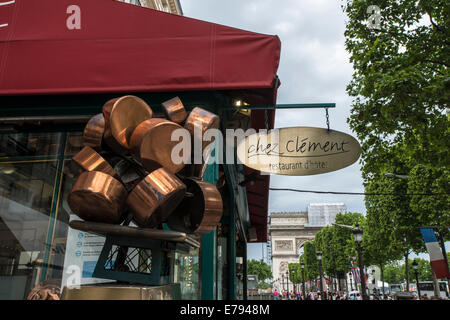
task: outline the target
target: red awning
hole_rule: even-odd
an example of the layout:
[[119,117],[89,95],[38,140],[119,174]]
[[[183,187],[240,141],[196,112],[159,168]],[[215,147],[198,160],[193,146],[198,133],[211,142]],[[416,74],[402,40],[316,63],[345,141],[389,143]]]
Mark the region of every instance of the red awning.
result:
[[[278,37],[260,34],[140,7],[112,0],[0,0],[0,95],[11,95],[158,92],[198,90],[236,90],[248,96],[248,102],[256,104],[275,104],[277,87],[276,74],[280,57],[280,41]],[[258,241],[267,241],[267,207],[269,186],[267,175],[249,188],[253,195],[260,194],[248,204],[252,225],[257,227]],[[252,127],[265,128],[264,110],[252,112]],[[274,111],[268,111],[269,121],[273,129]]]
[[[76,93],[86,93],[194,90],[220,90],[254,88],[269,88],[273,85],[280,54],[280,42],[278,37],[259,34],[128,4],[112,0],[0,0],[0,95]],[[77,26],[78,21],[80,29],[69,29]]]

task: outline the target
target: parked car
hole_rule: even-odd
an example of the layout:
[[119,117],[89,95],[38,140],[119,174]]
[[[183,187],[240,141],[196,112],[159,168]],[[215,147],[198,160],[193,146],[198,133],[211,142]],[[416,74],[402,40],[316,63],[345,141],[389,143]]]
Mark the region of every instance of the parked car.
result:
[[415,298],[415,297],[412,292],[404,292],[398,291],[392,294],[392,298],[395,300],[414,300]]

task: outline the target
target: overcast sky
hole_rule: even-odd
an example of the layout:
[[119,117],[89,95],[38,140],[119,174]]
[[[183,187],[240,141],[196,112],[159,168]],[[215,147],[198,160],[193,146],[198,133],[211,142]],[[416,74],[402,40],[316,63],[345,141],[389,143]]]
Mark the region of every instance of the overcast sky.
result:
[[[277,103],[336,103],[336,108],[329,109],[331,129],[341,131],[355,136],[345,121],[350,114],[351,99],[344,91],[352,76],[352,68],[344,44],[345,16],[340,7],[341,1],[319,0],[285,0],[281,1],[269,0],[229,0],[225,1],[213,0],[181,0],[184,15],[190,17],[250,31],[278,36],[281,41],[281,58],[278,73],[281,83],[278,93]],[[364,192],[359,162],[351,166],[334,172],[319,175],[300,177],[292,177],[276,175],[271,175],[271,187],[329,191]],[[269,197],[269,212],[292,211],[306,210],[308,204],[314,202],[344,202],[348,211],[365,213],[364,197],[351,195],[323,195],[308,193],[299,193],[271,191]],[[325,109],[320,109],[276,110],[275,127],[310,126],[326,128]],[[260,259],[262,254],[261,244],[249,245],[248,259]]]

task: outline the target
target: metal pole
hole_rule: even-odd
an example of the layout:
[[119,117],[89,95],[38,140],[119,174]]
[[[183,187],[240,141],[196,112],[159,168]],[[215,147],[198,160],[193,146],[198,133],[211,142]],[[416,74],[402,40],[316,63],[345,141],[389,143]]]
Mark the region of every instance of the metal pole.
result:
[[322,279],[323,281],[322,268],[322,264],[320,259],[319,261],[319,266],[320,282],[320,288],[321,296],[322,300],[324,296],[323,287],[323,283]]
[[420,293],[419,283],[418,276],[418,272],[419,271],[415,270],[416,284],[418,295],[420,301],[421,294]]
[[[439,240],[442,252],[445,262],[447,266],[447,269],[449,266],[447,256],[445,248],[445,246],[442,234],[440,230],[438,228],[438,232]],[[447,283],[449,289],[450,287],[450,278],[447,278]],[[446,293],[447,297],[449,297],[449,293],[446,289]],[[450,274],[450,272],[447,273]]]
[[363,264],[362,257],[362,249],[359,243],[357,245],[358,258],[360,273],[361,282],[362,298],[363,300],[367,300],[366,292],[365,277]]
[[303,286],[302,290],[304,298],[305,299],[306,299],[305,284],[305,271],[303,267],[302,272],[302,276]]
[[350,291],[353,291],[353,281],[352,274],[353,273],[349,272],[349,277],[350,287]]
[[287,281],[287,296],[289,293],[289,274],[288,272],[286,277]]

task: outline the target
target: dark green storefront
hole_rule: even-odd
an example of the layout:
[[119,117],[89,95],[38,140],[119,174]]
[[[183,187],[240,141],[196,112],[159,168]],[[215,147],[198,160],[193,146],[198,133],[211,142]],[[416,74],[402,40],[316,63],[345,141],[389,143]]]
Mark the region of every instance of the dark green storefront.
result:
[[[43,281],[60,285],[63,273],[64,257],[70,210],[67,204],[67,196],[75,180],[66,169],[70,160],[81,148],[82,131],[87,120],[92,116],[101,112],[102,103],[118,95],[78,95],[74,96],[19,96],[1,98],[0,139],[0,204],[2,208],[0,236],[0,299],[25,299],[32,288]],[[248,230],[251,225],[245,182],[246,177],[243,165],[211,164],[205,173],[204,180],[215,184],[220,177],[225,178],[226,184],[223,192],[224,212],[220,225],[212,232],[201,237],[201,248],[188,253],[179,253],[176,258],[178,268],[172,270],[172,281],[181,284],[182,299],[235,299],[239,296],[246,296],[242,290],[246,285],[241,281],[246,278],[245,265]],[[156,113],[161,112],[160,103],[178,95],[188,110],[199,105],[219,115],[222,121],[222,130],[226,129],[226,123],[236,117],[236,110],[233,106],[234,98],[219,92],[176,92],[178,93],[135,94],[145,100]],[[191,263],[188,277],[181,265],[187,261]],[[242,120],[242,112],[237,115]]]

